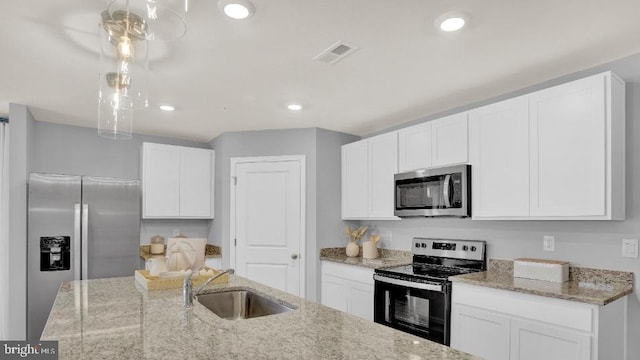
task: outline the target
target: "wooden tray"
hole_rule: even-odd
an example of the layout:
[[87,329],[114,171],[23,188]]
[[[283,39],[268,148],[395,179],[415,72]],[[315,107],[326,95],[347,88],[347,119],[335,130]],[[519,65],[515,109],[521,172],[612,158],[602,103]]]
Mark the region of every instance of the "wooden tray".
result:
[[[147,270],[135,270],[135,281],[147,290],[159,290],[179,288],[183,287],[184,277],[172,278],[162,278],[155,276],[151,276]],[[203,284],[210,276],[202,275],[193,275],[192,280],[193,286],[198,286]],[[213,284],[217,284],[228,283],[229,279],[228,274],[224,274],[211,282]],[[212,270],[216,274],[221,273],[221,271],[205,267],[205,270]]]

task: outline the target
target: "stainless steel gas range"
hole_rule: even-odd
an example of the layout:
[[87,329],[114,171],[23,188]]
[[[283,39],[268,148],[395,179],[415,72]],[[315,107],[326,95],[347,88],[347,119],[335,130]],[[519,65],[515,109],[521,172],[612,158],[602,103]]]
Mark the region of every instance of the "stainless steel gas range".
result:
[[448,346],[450,341],[451,285],[448,277],[473,272],[486,270],[486,242],[480,241],[414,238],[412,247],[413,264],[375,270],[374,321]]

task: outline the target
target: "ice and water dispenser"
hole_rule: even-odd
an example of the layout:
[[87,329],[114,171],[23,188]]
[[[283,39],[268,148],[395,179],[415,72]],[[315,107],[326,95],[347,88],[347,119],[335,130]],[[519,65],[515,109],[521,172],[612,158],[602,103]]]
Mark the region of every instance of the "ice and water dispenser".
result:
[[53,271],[70,270],[70,236],[54,236],[50,237],[40,237],[40,271]]

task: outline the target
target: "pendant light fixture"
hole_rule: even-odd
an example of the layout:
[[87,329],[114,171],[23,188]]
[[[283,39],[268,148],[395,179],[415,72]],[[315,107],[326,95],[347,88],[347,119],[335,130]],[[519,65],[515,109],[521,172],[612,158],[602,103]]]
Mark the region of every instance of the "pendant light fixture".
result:
[[100,31],[101,47],[98,104],[98,136],[114,139],[130,139],[132,134],[134,110],[147,108],[149,104],[148,84],[149,62],[149,44],[153,41],[170,41],[180,39],[186,32],[186,15],[188,8],[187,0],[113,0],[101,14]]

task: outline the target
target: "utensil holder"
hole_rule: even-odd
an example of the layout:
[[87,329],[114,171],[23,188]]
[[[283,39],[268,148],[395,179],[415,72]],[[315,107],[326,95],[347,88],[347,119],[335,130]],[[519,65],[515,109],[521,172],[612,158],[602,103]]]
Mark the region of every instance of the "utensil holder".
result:
[[363,258],[368,259],[373,259],[378,257],[377,243],[375,242],[370,241],[366,241],[362,243],[363,251]]

